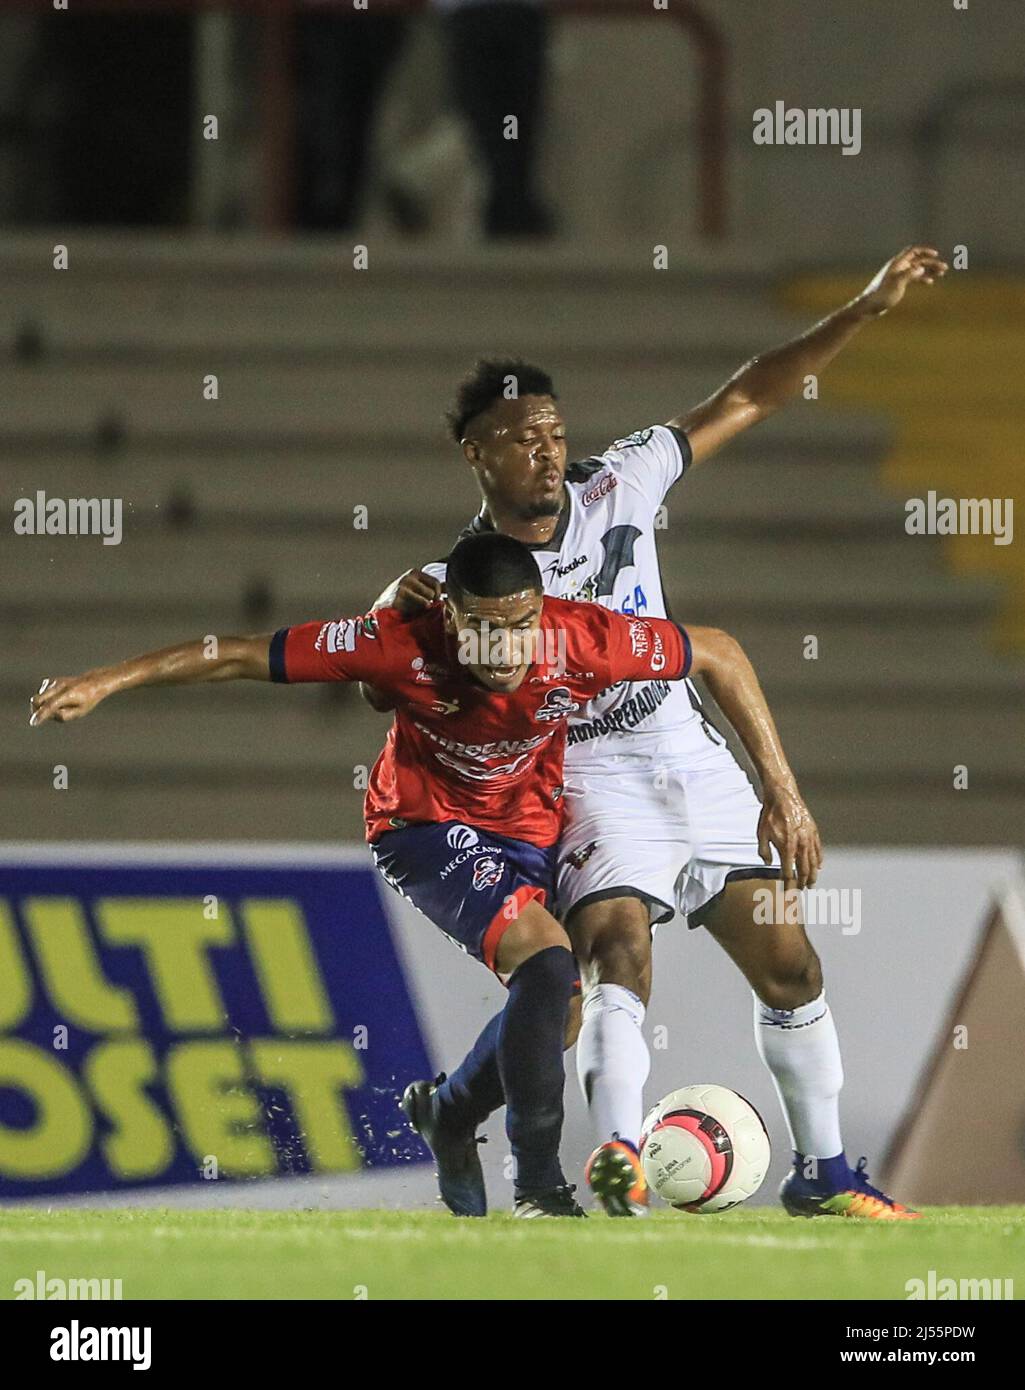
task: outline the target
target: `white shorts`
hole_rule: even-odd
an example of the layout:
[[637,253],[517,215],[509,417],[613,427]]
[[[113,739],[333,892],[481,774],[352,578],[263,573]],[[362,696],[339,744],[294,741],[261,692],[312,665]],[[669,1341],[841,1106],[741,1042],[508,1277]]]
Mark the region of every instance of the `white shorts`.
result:
[[557,902],[561,917],[585,899],[632,895],[648,900],[652,925],[669,921],[677,910],[685,919],[721,892],[730,877],[778,877],[777,869],[767,866],[758,853],[757,829],[761,805],[748,778],[727,747],[718,746],[685,764],[626,755],[610,756],[607,765],[576,774],[567,769],[565,781],[566,826],[558,850]]

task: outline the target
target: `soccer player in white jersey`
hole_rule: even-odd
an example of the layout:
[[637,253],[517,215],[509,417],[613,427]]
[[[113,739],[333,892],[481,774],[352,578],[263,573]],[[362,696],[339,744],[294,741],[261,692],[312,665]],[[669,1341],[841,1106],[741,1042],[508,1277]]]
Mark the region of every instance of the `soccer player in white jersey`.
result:
[[[917,1215],[868,1183],[863,1160],[851,1169],[842,1142],[838,1104],[843,1075],[837,1032],[826,1001],[819,959],[794,913],[768,927],[756,919],[758,880],[783,877],[787,889],[812,883],[819,852],[817,831],[788,768],[762,780],[760,801],[690,684],[650,681],[609,688],[571,722],[565,769],[566,827],[558,859],[558,904],[580,964],[584,1006],[577,1048],[578,1075],[599,1142],[586,1170],[591,1187],[610,1215],[642,1215],[647,1196],[637,1150],[650,1057],[641,1029],[651,984],[653,926],[679,913],[690,926],[704,926],[743,972],[754,992],[756,1045],[777,1086],[795,1152],[779,1195],[791,1214],[907,1219]],[[666,493],[685,472],[797,395],[809,374],[819,374],[863,324],[897,306],[912,282],[934,283],[948,268],[933,248],[914,245],[889,260],[860,294],[795,340],[752,359],[704,403],[618,441],[601,455],[568,466],[564,424],[548,374],[519,361],[482,363],[463,384],[449,424],[479,483],[484,505],[468,530],[505,532],[529,544],[540,567],[547,593],[650,616],[666,616],[654,525]],[[402,575],[377,601],[413,612],[439,594],[443,564]]]

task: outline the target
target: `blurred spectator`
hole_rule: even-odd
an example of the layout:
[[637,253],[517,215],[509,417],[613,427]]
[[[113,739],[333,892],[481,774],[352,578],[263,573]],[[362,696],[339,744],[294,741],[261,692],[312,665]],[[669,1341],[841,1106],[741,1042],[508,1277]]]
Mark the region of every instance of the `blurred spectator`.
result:
[[388,75],[400,51],[410,15],[356,10],[315,1],[308,11],[300,11],[297,22],[297,117],[296,224],[305,229],[348,230],[358,222],[366,183],[367,157],[374,117]]
[[[553,231],[552,218],[537,192],[537,159],[541,129],[549,24],[541,0],[431,0],[446,26],[453,93],[484,169],[487,190],[482,222],[487,235],[548,235]],[[507,117],[515,115],[518,127],[516,139],[507,139],[505,129]]]
[[[95,225],[155,226],[179,223],[187,219],[190,170],[190,133],[193,73],[194,17],[187,13],[129,15],[75,10],[40,25],[31,71],[38,84],[33,95],[43,97],[43,110],[35,112],[41,141],[35,149],[36,180],[48,181],[44,214],[56,220]],[[43,199],[34,195],[33,206],[40,207]]]
[[[537,190],[536,175],[549,25],[540,0],[431,0],[442,25],[454,101],[484,171],[485,193],[482,221],[486,235],[549,235],[553,221]],[[386,84],[406,36],[411,14],[328,8],[327,0],[309,0],[310,9],[300,13],[297,50],[298,105],[297,226],[308,229],[347,230],[358,224],[363,208],[374,119]],[[387,180],[385,193],[393,218],[408,231],[424,229],[427,211],[402,193],[401,181]],[[516,119],[515,138],[507,138],[508,117]]]

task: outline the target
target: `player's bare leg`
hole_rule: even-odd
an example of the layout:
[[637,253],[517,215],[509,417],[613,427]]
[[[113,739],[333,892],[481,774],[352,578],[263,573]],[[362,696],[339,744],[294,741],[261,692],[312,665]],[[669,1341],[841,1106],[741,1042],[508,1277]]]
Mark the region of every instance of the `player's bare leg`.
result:
[[704,908],[690,916],[689,924],[703,926],[738,966],[763,1004],[774,1010],[793,1010],[816,999],[822,992],[823,982],[820,962],[804,928],[799,909],[799,899],[786,898],[792,909],[775,915],[783,920],[766,923],[762,895],[768,889],[779,895],[783,890],[778,880],[750,878],[730,880],[721,893]]
[[581,970],[582,1024],[577,1046],[578,1077],[600,1143],[587,1162],[587,1182],[610,1216],[643,1215],[647,1207],[647,1188],[637,1152],[643,1113],[643,1089],[650,1067],[650,1056],[641,1029],[651,988],[652,966],[650,919],[647,903],[630,895],[585,902],[568,915],[567,928]]
[[[776,883],[755,878],[733,880],[704,910],[691,916],[691,922],[703,925],[743,972],[754,993],[756,1045],[774,1080],[787,1121],[794,1152],[794,1165],[780,1192],[785,1206],[794,1215],[828,1214],[902,1220],[917,1215],[868,1184],[863,1160],[852,1171],[844,1153],[839,1116],[839,1096],[844,1077],[836,1027],[825,999],[820,962],[802,923],[795,889],[784,898]],[[783,909],[766,922],[762,895],[768,885]]]

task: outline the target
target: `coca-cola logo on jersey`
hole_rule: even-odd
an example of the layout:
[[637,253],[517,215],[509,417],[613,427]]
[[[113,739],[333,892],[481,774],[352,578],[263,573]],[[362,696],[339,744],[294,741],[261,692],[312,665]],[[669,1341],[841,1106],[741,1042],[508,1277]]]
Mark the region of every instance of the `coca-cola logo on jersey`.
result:
[[601,474],[588,490],[581,495],[582,506],[586,507],[608,494],[618,485],[618,481],[614,474],[606,472]]

